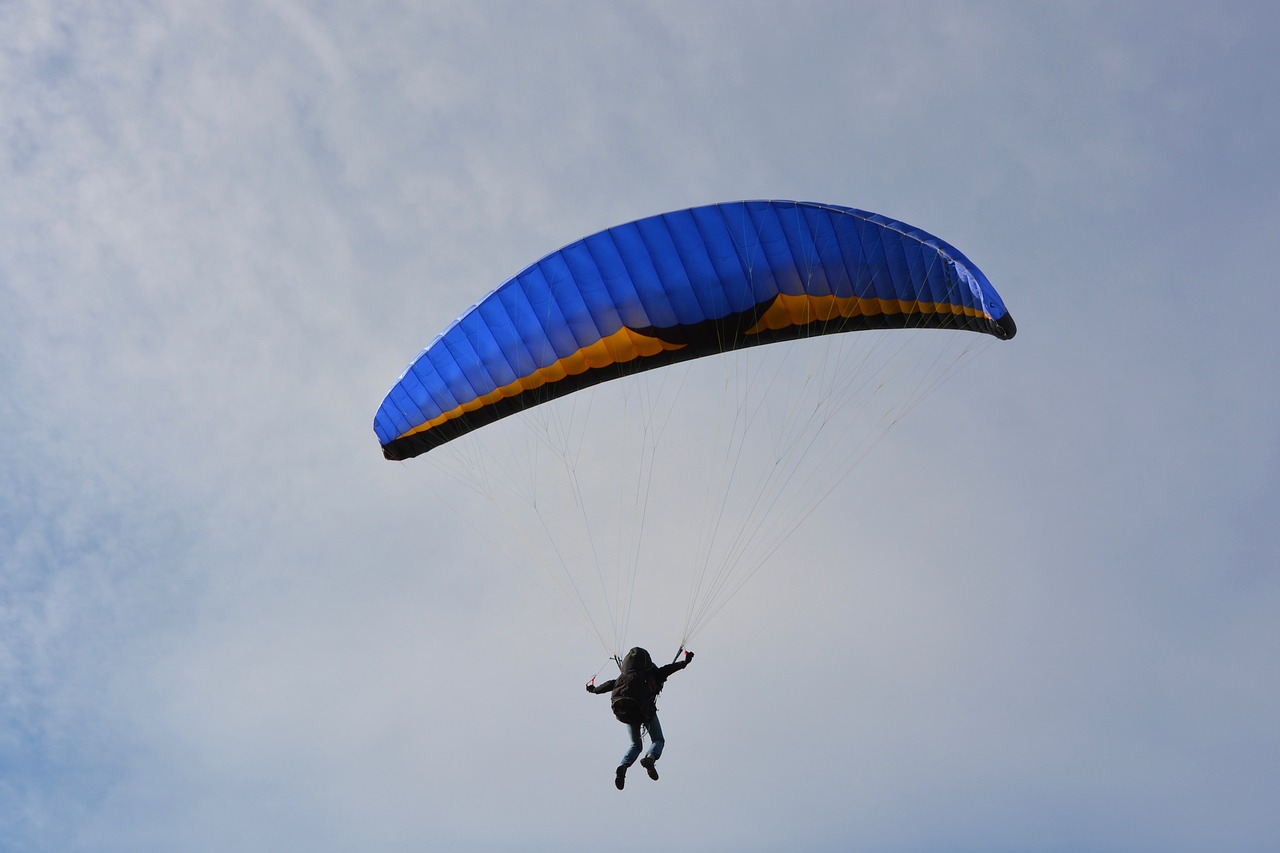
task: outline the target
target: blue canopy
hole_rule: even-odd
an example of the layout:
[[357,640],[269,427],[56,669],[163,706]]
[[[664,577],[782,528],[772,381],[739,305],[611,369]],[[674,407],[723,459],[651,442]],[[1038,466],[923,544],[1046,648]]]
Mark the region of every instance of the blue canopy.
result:
[[414,360],[387,395],[375,417],[375,429],[387,459],[408,459],[510,414],[603,381],[681,361],[760,344],[863,329],[910,328],[960,329],[1011,339],[1017,329],[1002,300],[982,272],[954,247],[919,229],[871,212],[827,204],[786,201],[743,201],[675,211],[611,228],[573,243],[543,258],[491,292],[438,335]]

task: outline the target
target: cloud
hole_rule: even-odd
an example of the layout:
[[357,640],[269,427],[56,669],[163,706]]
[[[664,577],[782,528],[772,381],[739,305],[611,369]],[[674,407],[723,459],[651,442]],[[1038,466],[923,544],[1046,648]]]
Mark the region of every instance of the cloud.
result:
[[[17,7],[1,50],[0,476],[0,827],[19,849],[585,849],[637,809],[664,816],[614,846],[679,849],[978,847],[1267,847],[1277,836],[1274,647],[1276,466],[1268,248],[1276,218],[1274,13],[1267,6],[1030,10],[973,4],[878,9],[837,4],[566,7],[386,4],[349,10],[281,2],[263,6]],[[1014,342],[990,346],[901,423],[698,640],[699,660],[663,694],[667,772],[612,790],[622,730],[579,685],[606,661],[593,640],[446,510],[467,494],[426,467],[382,462],[370,424],[382,392],[437,329],[530,261],[588,232],[666,209],[752,195],[828,199],[898,215],[964,247],[1007,298],[1022,331]]]

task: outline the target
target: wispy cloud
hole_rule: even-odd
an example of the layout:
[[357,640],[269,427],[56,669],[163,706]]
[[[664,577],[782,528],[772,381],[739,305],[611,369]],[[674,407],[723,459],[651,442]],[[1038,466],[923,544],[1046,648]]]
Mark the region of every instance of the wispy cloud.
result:
[[[17,849],[585,849],[637,807],[664,819],[636,833],[635,848],[1065,847],[1260,848],[1276,842],[1277,741],[1276,516],[1275,289],[1268,278],[1277,199],[1276,13],[1264,4],[1038,8],[984,4],[852,8],[848,4],[546,7],[517,4],[385,4],[348,9],[280,2],[246,6],[21,4],[5,12],[0,89],[0,829]],[[381,395],[421,345],[486,291],[557,246],[617,222],[692,204],[757,196],[812,198],[883,210],[961,244],[1008,299],[1022,331],[1013,343],[991,347],[908,418],[700,639],[699,660],[663,693],[669,773],[613,790],[622,729],[579,686],[604,661],[593,641],[446,511],[465,493],[380,458],[370,424]]]

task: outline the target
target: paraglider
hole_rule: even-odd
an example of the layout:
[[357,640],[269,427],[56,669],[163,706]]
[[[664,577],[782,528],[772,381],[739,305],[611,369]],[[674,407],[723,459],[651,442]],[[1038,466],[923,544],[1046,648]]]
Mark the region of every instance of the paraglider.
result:
[[[539,260],[483,297],[436,336],[399,377],[377,411],[373,426],[386,459],[401,461],[425,454],[438,461],[457,453],[456,466],[440,468],[464,481],[495,508],[481,520],[448,506],[521,571],[537,564],[545,575],[532,579],[619,660],[639,583],[642,548],[659,554],[643,561],[663,570],[679,562],[693,563],[680,648],[715,616],[903,414],[931,391],[968,355],[925,354],[891,376],[880,375],[879,356],[891,358],[923,338],[1010,340],[1018,330],[1002,299],[980,269],[955,247],[922,230],[879,214],[832,204],[771,200],[722,203],[651,216],[582,238]],[[650,731],[650,775],[664,743],[655,711],[631,726],[632,742],[615,778],[619,788],[641,748],[640,729]],[[646,389],[645,380],[712,363],[726,366],[722,382],[694,379]],[[684,431],[668,427],[690,399],[719,414]],[[870,435],[858,440],[844,416],[863,407],[873,416]],[[847,356],[836,341],[866,340],[877,357]],[[656,507],[675,516],[672,535],[653,534]],[[658,459],[662,436],[677,435],[674,459]],[[908,388],[906,404],[891,399],[891,379]],[[484,441],[484,434],[509,427],[505,441]],[[592,403],[610,389],[618,389],[618,402]],[[706,492],[700,521],[690,495]],[[706,451],[688,449],[700,439],[720,442]],[[594,440],[618,445],[582,450]],[[491,532],[505,522],[513,536]],[[754,354],[777,352],[776,364]]]
[[620,672],[618,677],[596,685],[593,679],[585,685],[587,692],[595,694],[610,693],[611,707],[617,719],[629,727],[630,745],[615,771],[615,786],[621,791],[624,787],[627,770],[633,765],[643,749],[642,731],[647,731],[652,745],[640,762],[651,780],[659,780],[656,763],[663,753],[665,740],[657,714],[656,699],[670,675],[687,667],[694,657],[692,652],[684,651],[684,658],[661,667],[654,664],[648,651],[636,646],[619,662]]
[[872,213],[834,205],[784,201],[747,201],[706,206],[647,218],[589,236],[545,257],[486,296],[435,338],[402,375],[376,413],[375,428],[387,460],[415,457],[486,424],[591,385],[681,361],[757,345],[833,333],[885,328],[933,328],[977,331],[1008,341],[1017,329],[998,294],[978,268],[956,249],[918,228]]

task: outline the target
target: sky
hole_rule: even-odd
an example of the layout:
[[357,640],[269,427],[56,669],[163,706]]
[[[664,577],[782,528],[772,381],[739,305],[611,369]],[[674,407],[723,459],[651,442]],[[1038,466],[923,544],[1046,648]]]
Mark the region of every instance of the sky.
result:
[[[7,2],[0,7],[0,839],[12,851],[837,850],[1242,850],[1280,847],[1280,545],[1280,415],[1275,238],[1280,229],[1280,9],[1269,3],[768,2],[631,3],[371,2]],[[1016,339],[990,345],[909,414],[697,638],[697,660],[664,691],[662,780],[611,785],[626,733],[580,685],[607,662],[598,643],[447,511],[463,498],[429,466],[384,462],[371,426],[380,399],[420,348],[479,297],[539,257],[590,232],[662,211],[740,198],[808,199],[874,210],[937,233],[982,267],[1019,323]],[[633,636],[659,653],[670,638]]]

